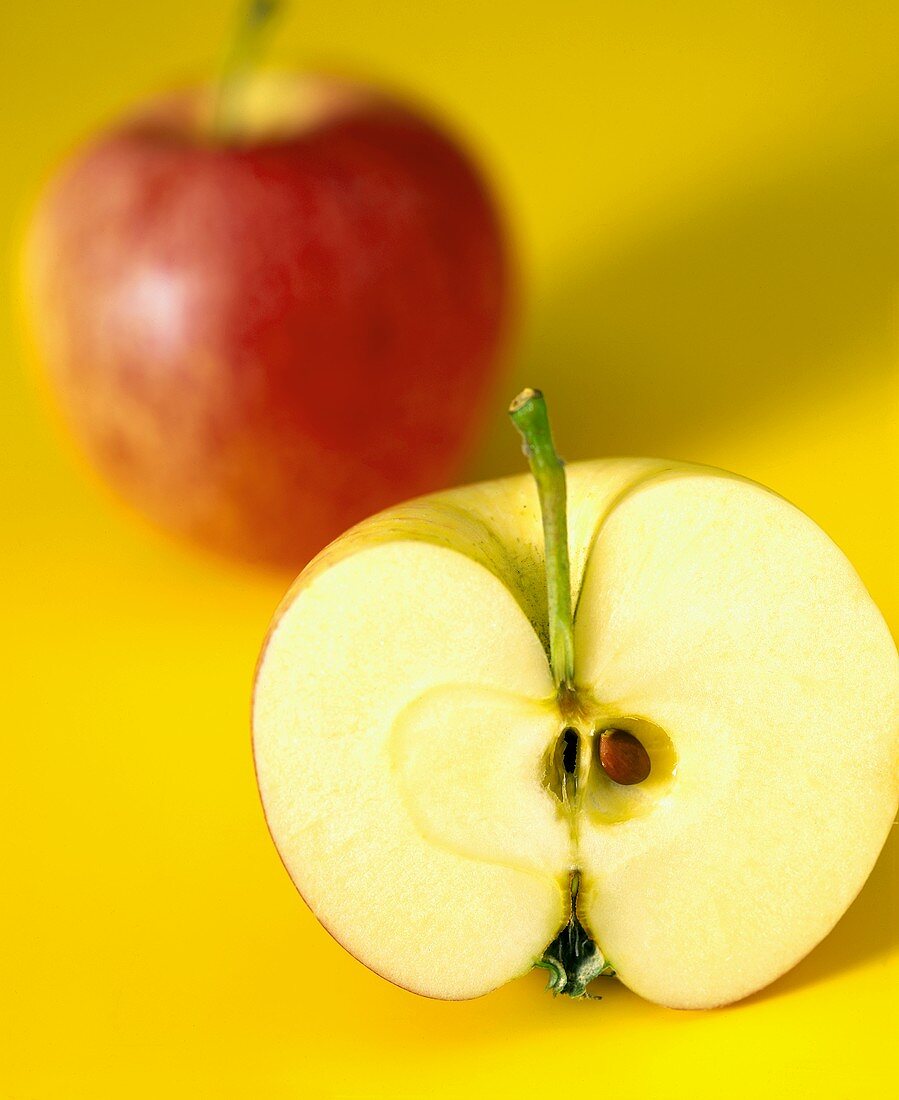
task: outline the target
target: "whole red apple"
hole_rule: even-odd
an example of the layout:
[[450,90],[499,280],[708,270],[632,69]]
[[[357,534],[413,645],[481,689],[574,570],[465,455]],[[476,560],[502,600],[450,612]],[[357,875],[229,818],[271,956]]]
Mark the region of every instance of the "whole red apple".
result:
[[207,93],[192,90],[153,103],[71,159],[49,188],[38,209],[30,242],[29,293],[38,343],[69,419],[94,461],[123,495],[155,519],[225,553],[294,570],[353,522],[393,502],[441,486],[458,474],[492,381],[507,310],[509,274],[499,219],[481,177],[452,140],[410,108],[360,85],[324,76],[253,79],[241,130],[225,142],[212,140],[205,122]]

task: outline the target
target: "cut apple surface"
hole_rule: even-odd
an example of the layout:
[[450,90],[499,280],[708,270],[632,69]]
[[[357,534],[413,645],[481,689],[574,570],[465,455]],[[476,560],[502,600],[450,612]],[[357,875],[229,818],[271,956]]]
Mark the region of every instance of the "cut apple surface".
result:
[[405,538],[358,550],[301,584],[274,629],[259,670],[255,706],[255,759],[269,824],[289,873],[318,917],[353,954],[396,983],[435,997],[468,997],[480,994],[529,969],[567,917],[565,885],[570,858],[568,830],[542,786],[541,757],[558,724],[547,701],[554,690],[541,644],[509,590],[481,564],[449,548]]
[[372,969],[414,992],[445,998],[476,997],[543,962],[555,937],[575,920],[624,983],[651,1000],[677,1007],[706,1007],[734,1001],[769,983],[805,955],[830,930],[862,885],[886,837],[899,802],[899,658],[885,623],[847,560],[813,522],[773,492],[721,471],[650,460],[606,460],[572,465],[567,472],[575,666],[572,691],[560,695],[550,672],[543,532],[537,492],[531,477],[517,477],[440,494],[375,517],[334,544],[300,576],[278,613],[259,661],[254,702],[254,744],[259,784],[270,829],[290,875],[316,915],[340,942]]
[[582,588],[575,625],[578,680],[597,692],[612,725],[620,715],[645,715],[666,732],[677,753],[676,780],[653,810],[612,826],[586,809],[579,857],[585,869],[582,917],[627,984],[652,1000],[691,1007],[733,1001],[766,984],[795,963],[828,932],[862,886],[893,822],[897,799],[897,657],[886,626],[846,558],[809,519],[775,495],[738,479],[684,473],[647,484],[621,503],[600,528]]

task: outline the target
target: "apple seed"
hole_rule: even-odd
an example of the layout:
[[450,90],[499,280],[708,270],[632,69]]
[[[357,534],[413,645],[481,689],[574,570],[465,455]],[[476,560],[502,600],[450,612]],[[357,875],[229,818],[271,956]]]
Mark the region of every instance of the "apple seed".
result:
[[599,744],[599,757],[601,766],[611,780],[620,785],[632,785],[642,782],[649,776],[651,769],[651,761],[643,744],[629,732],[618,729],[608,729],[601,733]]

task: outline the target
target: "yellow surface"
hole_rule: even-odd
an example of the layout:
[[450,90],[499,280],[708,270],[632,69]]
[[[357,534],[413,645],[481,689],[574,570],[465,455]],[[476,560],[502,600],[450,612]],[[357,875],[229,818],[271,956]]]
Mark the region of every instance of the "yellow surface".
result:
[[[552,1002],[538,974],[473,1003],[424,1002],[369,974],[328,938],[295,894],[267,838],[255,792],[247,732],[248,694],[257,647],[282,585],[198,557],[141,526],[90,480],[53,427],[26,367],[15,311],[3,310],[0,333],[5,686],[0,1094],[4,1097],[528,1097],[561,1090],[644,1098],[756,1097],[781,1089],[814,1098],[888,1096],[899,1072],[899,838],[894,834],[867,888],[831,937],[791,974],[744,1005],[705,1014],[657,1009],[610,983],[600,1003]],[[563,449],[571,458],[611,452],[654,453],[724,465],[771,484],[813,515],[852,557],[896,632],[898,628],[899,374],[896,323],[899,82],[899,11],[894,2],[583,2],[346,2],[295,6],[272,44],[276,62],[327,62],[383,78],[435,102],[481,151],[507,200],[525,271],[524,321],[504,397],[526,379],[547,389]],[[220,2],[44,1],[4,10],[2,197],[6,272],[12,271],[27,205],[40,176],[61,152],[135,96],[213,64],[231,16]],[[521,467],[499,400],[495,425],[472,474],[485,475]]]

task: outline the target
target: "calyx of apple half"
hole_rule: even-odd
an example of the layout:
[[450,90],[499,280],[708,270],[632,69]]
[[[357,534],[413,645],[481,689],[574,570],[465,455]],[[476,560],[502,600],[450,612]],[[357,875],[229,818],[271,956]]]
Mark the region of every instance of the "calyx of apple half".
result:
[[863,885],[889,832],[899,801],[899,658],[886,624],[845,556],[811,520],[772,491],[721,470],[650,459],[605,459],[563,467],[554,452],[541,394],[528,389],[510,409],[534,473],[432,495],[373,517],[334,542],[298,578],[275,617],[259,661],[254,698],[254,748],[259,785],[270,830],[293,881],[324,926],[355,956],[380,975],[418,994],[451,999],[478,997],[538,965],[548,969],[551,990],[579,996],[600,973],[613,973],[638,994],[665,1005],[696,1008],[730,1003],[766,985],[796,963],[827,934]]

